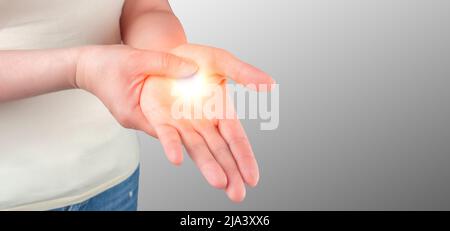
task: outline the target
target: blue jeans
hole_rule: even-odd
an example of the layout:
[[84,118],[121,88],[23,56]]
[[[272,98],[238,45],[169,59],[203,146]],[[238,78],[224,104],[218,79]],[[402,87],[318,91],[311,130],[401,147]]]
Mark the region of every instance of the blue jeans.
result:
[[138,194],[139,176],[139,168],[137,168],[135,172],[128,178],[124,181],[117,185],[87,200],[80,203],[52,210],[53,211],[136,211],[137,209]]

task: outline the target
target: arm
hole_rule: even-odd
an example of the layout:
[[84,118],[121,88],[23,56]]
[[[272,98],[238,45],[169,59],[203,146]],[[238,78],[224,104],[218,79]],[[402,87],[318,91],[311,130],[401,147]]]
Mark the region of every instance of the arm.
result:
[[[9,100],[34,96],[56,91],[69,89],[77,87],[75,79],[78,59],[81,48],[70,48],[65,49],[22,51],[0,51],[0,102]],[[134,47],[149,50],[169,50],[182,44],[186,43],[186,40],[183,29],[177,18],[173,14],[167,1],[163,0],[150,1],[146,0],[127,0],[124,7],[124,11],[121,19],[123,38],[124,42]],[[143,29],[145,28],[152,28],[151,30]]]
[[[143,77],[154,75],[176,77],[188,76],[197,71],[196,65],[191,62],[169,54],[132,49],[125,46],[89,46],[83,47],[61,49],[33,50],[0,51],[0,102],[24,98],[67,89],[78,88],[89,91],[103,100],[99,94],[91,89],[103,85],[125,84],[121,87],[127,88],[128,82],[118,82],[123,80],[111,78],[113,74],[123,69],[130,71],[130,69],[144,73]],[[127,76],[131,82],[141,76]],[[106,97],[114,96],[112,94]]]
[[148,50],[167,51],[186,43],[186,37],[182,26],[179,20],[173,13],[167,0],[126,0],[123,10],[121,20],[121,24],[122,38],[124,43],[136,48],[144,49]]
[[15,99],[28,97],[51,92],[56,91],[73,88],[76,86],[75,81],[76,70],[79,51],[76,47],[71,49],[38,50],[28,51],[0,51],[0,102]]
[[167,53],[153,52],[133,49],[126,46],[115,45],[111,46],[93,46],[63,49],[23,51],[0,51],[0,102],[14,100],[71,88],[79,88],[87,91],[98,97],[105,105],[122,126],[145,131],[150,135],[154,135],[153,129],[143,115],[139,105],[140,91],[146,79],[153,76],[184,77],[190,76],[196,72],[199,67],[189,61]]
[[[147,118],[151,118],[152,124],[169,160],[176,165],[181,164],[183,157],[181,145],[183,145],[204,176],[211,185],[218,188],[224,188],[229,198],[235,201],[241,201],[245,196],[245,183],[251,186],[255,186],[259,178],[259,172],[256,160],[245,133],[237,119],[221,120],[218,125],[206,120],[205,126],[195,126],[195,120],[187,120],[187,128],[183,125],[174,125],[170,116],[162,117],[152,111],[153,105],[159,105],[158,96],[168,94],[170,87],[163,88],[164,84],[153,78],[145,82],[141,98],[141,106]],[[244,85],[253,84],[258,88],[260,84],[273,84],[272,78],[256,68],[239,60],[224,50],[209,47],[186,44],[186,38],[182,26],[172,11],[167,0],[127,0],[123,9],[121,23],[122,39],[126,44],[141,49],[167,51],[178,56],[193,60],[198,64],[201,72],[207,72],[208,76],[230,77],[237,82]],[[189,129],[193,127],[197,129]]]

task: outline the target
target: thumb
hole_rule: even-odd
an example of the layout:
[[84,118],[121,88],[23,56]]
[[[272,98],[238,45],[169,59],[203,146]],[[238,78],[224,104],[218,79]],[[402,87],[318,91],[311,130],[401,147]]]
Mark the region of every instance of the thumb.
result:
[[148,61],[145,62],[145,70],[146,74],[153,75],[175,78],[179,78],[190,77],[195,74],[198,70],[198,65],[193,61],[189,59],[183,58],[169,53],[159,52],[147,52],[144,58]]

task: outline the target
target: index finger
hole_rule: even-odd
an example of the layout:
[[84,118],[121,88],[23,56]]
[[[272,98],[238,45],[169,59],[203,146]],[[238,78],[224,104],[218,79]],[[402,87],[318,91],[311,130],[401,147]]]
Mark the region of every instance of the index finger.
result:
[[230,53],[224,50],[218,49],[214,49],[213,53],[214,55],[213,65],[215,69],[219,72],[218,74],[225,76],[247,87],[254,88],[257,90],[270,90],[272,84],[276,84],[272,77],[267,74],[261,70],[241,60],[240,60]]

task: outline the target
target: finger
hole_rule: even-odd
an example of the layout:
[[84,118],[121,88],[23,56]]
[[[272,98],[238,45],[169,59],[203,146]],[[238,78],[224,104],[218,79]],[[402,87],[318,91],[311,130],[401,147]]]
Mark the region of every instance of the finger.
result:
[[256,90],[270,90],[272,84],[276,83],[269,75],[257,68],[238,59],[228,52],[220,49],[214,49],[213,53],[214,57],[213,65],[216,70],[222,75],[232,79],[238,83],[242,84],[250,88],[254,88]]
[[143,66],[145,74],[149,75],[158,76],[170,77],[175,78],[181,78],[193,76],[198,70],[198,65],[191,60],[167,53],[160,52],[156,52],[142,51],[138,57]]
[[175,165],[179,165],[183,162],[182,143],[179,135],[177,130],[173,127],[172,126],[163,124],[164,125],[161,125],[155,126],[155,130],[158,137],[162,145],[167,157],[169,161]]
[[196,131],[191,128],[184,127],[180,127],[179,130],[184,144],[190,156],[210,185],[216,188],[222,189],[226,187],[227,183],[227,179],[225,173],[221,167],[214,158],[203,139]]
[[122,117],[121,122],[122,120],[123,125],[127,124],[130,126],[123,126],[125,127],[133,129],[142,131],[153,137],[156,137],[156,133],[154,129],[150,124],[143,114],[140,108],[137,108],[130,113],[126,113],[127,116]]
[[220,120],[218,125],[220,133],[224,138],[228,144],[233,155],[236,161],[240,171],[246,183],[254,188],[256,186],[259,180],[259,170],[258,165],[251,146],[239,120],[235,119],[226,119],[224,120]]
[[202,135],[214,157],[224,170],[227,177],[228,183],[226,188],[226,192],[228,196],[232,201],[237,202],[242,201],[245,197],[245,185],[242,177],[238,167],[230,150],[227,144],[220,134],[216,126],[211,123],[212,122],[205,120],[194,122],[194,128]]

